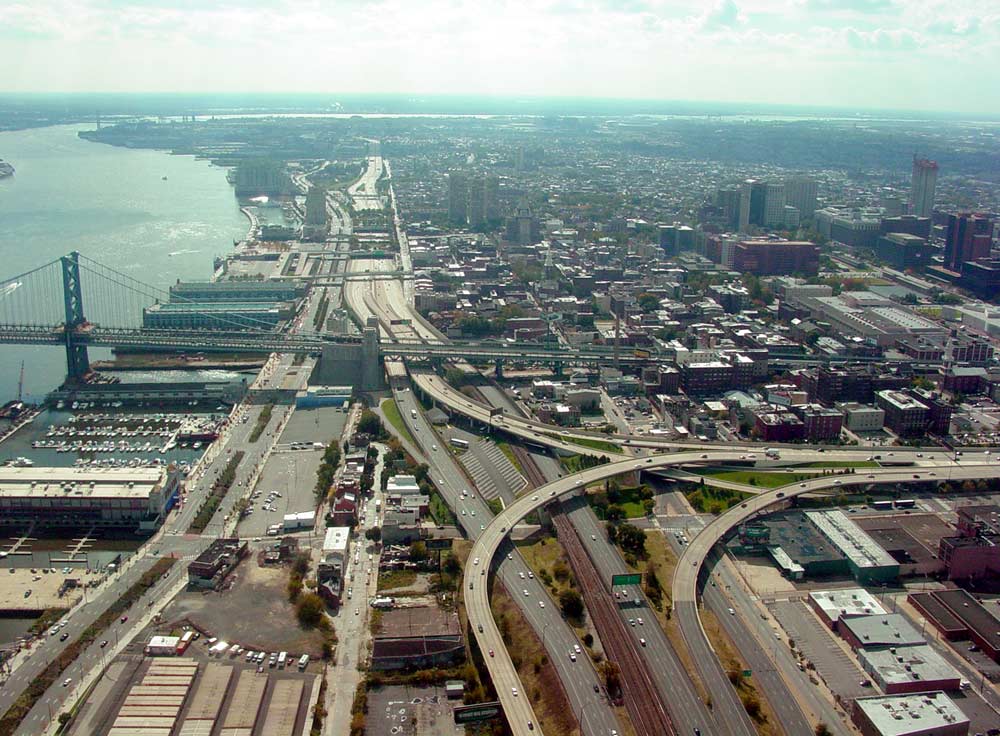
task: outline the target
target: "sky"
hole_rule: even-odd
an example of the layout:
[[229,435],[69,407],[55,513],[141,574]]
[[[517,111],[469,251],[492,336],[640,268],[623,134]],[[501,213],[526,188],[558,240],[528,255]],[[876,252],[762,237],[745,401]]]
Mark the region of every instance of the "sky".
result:
[[0,92],[287,92],[524,95],[739,102],[1000,114],[1000,0],[259,0],[1,0],[0,5]]

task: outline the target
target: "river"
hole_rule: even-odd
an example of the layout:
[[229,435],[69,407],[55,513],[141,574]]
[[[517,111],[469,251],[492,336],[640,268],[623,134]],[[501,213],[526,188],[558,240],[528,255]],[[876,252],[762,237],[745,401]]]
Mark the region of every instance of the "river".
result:
[[[0,182],[0,279],[13,276],[48,262],[74,250],[150,284],[164,288],[178,279],[203,280],[211,277],[213,257],[229,253],[234,239],[244,236],[248,226],[222,168],[190,156],[174,156],[164,152],[119,148],[81,140],[76,134],[93,126],[59,126],[0,133],[0,157],[13,165],[17,174]],[[21,364],[24,360],[24,398],[35,402],[61,383],[66,369],[62,348],[48,347],[0,346],[0,403],[16,396]],[[106,350],[92,350],[91,360],[109,356]]]

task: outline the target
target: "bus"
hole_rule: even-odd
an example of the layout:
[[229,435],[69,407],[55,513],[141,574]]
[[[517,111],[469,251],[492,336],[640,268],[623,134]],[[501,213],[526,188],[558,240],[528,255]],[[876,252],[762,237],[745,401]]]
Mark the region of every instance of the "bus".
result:
[[469,449],[469,442],[465,440],[459,438],[451,437],[450,442],[454,447],[462,449]]
[[893,505],[892,501],[886,500],[880,501],[875,501],[871,504],[873,508],[879,510],[883,510],[892,509]]
[[278,656],[277,665],[279,669],[284,669],[287,659],[287,652],[281,651]]
[[916,503],[915,499],[900,499],[895,501],[895,507],[900,509],[913,508],[915,507]]
[[187,630],[181,637],[176,648],[176,652],[178,655],[182,655],[193,641],[194,634],[194,630]]
[[310,658],[308,654],[302,654],[298,661],[298,667],[299,671],[304,671],[307,666],[309,662]]

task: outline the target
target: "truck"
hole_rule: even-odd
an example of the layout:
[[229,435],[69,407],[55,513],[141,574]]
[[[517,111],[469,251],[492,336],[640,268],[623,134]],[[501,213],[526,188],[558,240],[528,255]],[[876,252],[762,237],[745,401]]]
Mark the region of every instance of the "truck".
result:
[[416,409],[412,409],[410,410],[411,418],[415,419],[417,418],[417,414]]
[[780,454],[778,450],[774,448],[765,448],[765,457],[771,459],[780,459]]

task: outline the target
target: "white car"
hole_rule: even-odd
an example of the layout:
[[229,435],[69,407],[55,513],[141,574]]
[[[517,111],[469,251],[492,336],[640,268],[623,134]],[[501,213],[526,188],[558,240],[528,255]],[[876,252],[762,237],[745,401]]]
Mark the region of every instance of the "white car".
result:
[[518,694],[517,688],[516,687],[512,687],[512,695],[516,697]]
[[522,570],[521,572],[520,570],[519,575],[521,579],[525,579],[525,574]]
[[529,595],[529,591],[527,589],[523,589],[523,595],[526,597],[530,596]]
[[569,657],[572,662],[576,662],[577,658],[575,653],[571,651],[570,653],[569,651]]
[[539,607],[544,609],[545,607],[545,602],[540,600],[539,603]]

